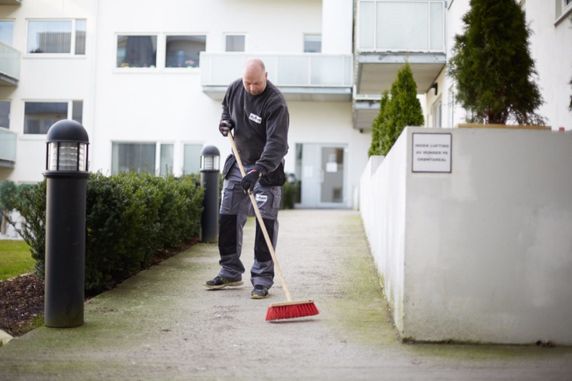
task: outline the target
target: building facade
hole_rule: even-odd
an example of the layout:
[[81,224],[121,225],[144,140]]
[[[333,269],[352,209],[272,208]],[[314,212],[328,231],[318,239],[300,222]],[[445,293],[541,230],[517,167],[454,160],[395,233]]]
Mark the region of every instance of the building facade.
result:
[[[201,148],[206,144],[218,146],[223,160],[230,150],[217,128],[225,86],[241,75],[243,62],[250,57],[261,57],[266,63],[269,79],[281,88],[288,102],[291,120],[286,170],[301,181],[301,207],[353,207],[361,172],[366,164],[372,120],[378,112],[380,93],[389,87],[402,63],[411,63],[428,126],[451,127],[464,120],[464,112],[454,101],[454,84],[445,73],[454,35],[462,30],[461,16],[468,10],[470,0],[277,0],[270,2],[259,0],[165,0],[159,3],[146,0],[4,0],[0,2],[0,178],[21,182],[41,181],[45,161],[45,132],[54,121],[73,117],[84,125],[90,135],[90,169],[110,175],[124,171],[149,172],[159,175],[180,175],[198,172]],[[521,1],[533,32],[530,50],[536,62],[544,104],[540,111],[554,128],[572,129],[572,114],[568,109],[572,60],[570,15],[572,7],[570,0],[551,0],[549,8],[543,0]]]

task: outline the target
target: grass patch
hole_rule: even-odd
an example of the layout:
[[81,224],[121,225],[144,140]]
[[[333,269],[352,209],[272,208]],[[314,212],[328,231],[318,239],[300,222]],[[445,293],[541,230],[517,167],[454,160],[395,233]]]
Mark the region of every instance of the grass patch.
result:
[[28,246],[24,241],[16,240],[0,240],[0,281],[4,280],[26,273],[33,272],[34,262]]

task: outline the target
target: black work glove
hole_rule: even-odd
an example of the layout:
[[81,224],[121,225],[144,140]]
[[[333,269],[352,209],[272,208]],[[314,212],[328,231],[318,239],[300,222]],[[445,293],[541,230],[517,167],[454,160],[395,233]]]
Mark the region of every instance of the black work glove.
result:
[[253,169],[247,173],[242,179],[241,181],[241,185],[245,192],[249,190],[253,190],[261,175],[261,174],[258,170],[254,169]]
[[219,130],[224,137],[228,136],[229,132],[233,129],[234,125],[235,124],[231,121],[233,120],[221,120],[219,124]]

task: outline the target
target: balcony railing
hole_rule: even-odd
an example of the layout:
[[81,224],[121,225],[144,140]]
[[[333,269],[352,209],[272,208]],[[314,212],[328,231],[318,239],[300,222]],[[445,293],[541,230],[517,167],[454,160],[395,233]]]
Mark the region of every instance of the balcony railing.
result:
[[357,52],[382,52],[386,51],[415,52],[445,52],[445,5],[443,0],[359,0],[359,5],[357,27]]
[[2,127],[0,127],[0,167],[13,167],[15,163],[16,159],[16,152],[17,136],[15,132]]
[[270,54],[224,53],[201,53],[200,63],[202,87],[215,86],[227,86],[233,81],[241,77],[246,60],[252,57],[258,57],[264,61],[269,80],[279,87],[306,88],[352,88],[352,55],[336,55],[309,53],[293,54]]
[[6,86],[15,85],[17,84],[19,79],[20,73],[20,57],[21,55],[19,51],[11,47],[0,42],[0,85]]

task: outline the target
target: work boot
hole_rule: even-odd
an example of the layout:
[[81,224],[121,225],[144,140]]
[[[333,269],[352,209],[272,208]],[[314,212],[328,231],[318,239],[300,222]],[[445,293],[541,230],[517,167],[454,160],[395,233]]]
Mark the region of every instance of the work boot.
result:
[[206,287],[213,290],[226,288],[227,287],[233,287],[242,285],[243,283],[241,279],[235,280],[225,278],[219,275],[216,275],[212,280],[208,280],[205,284]]
[[255,285],[252,291],[251,292],[251,298],[254,299],[263,299],[267,297],[269,293],[268,288],[262,285]]

